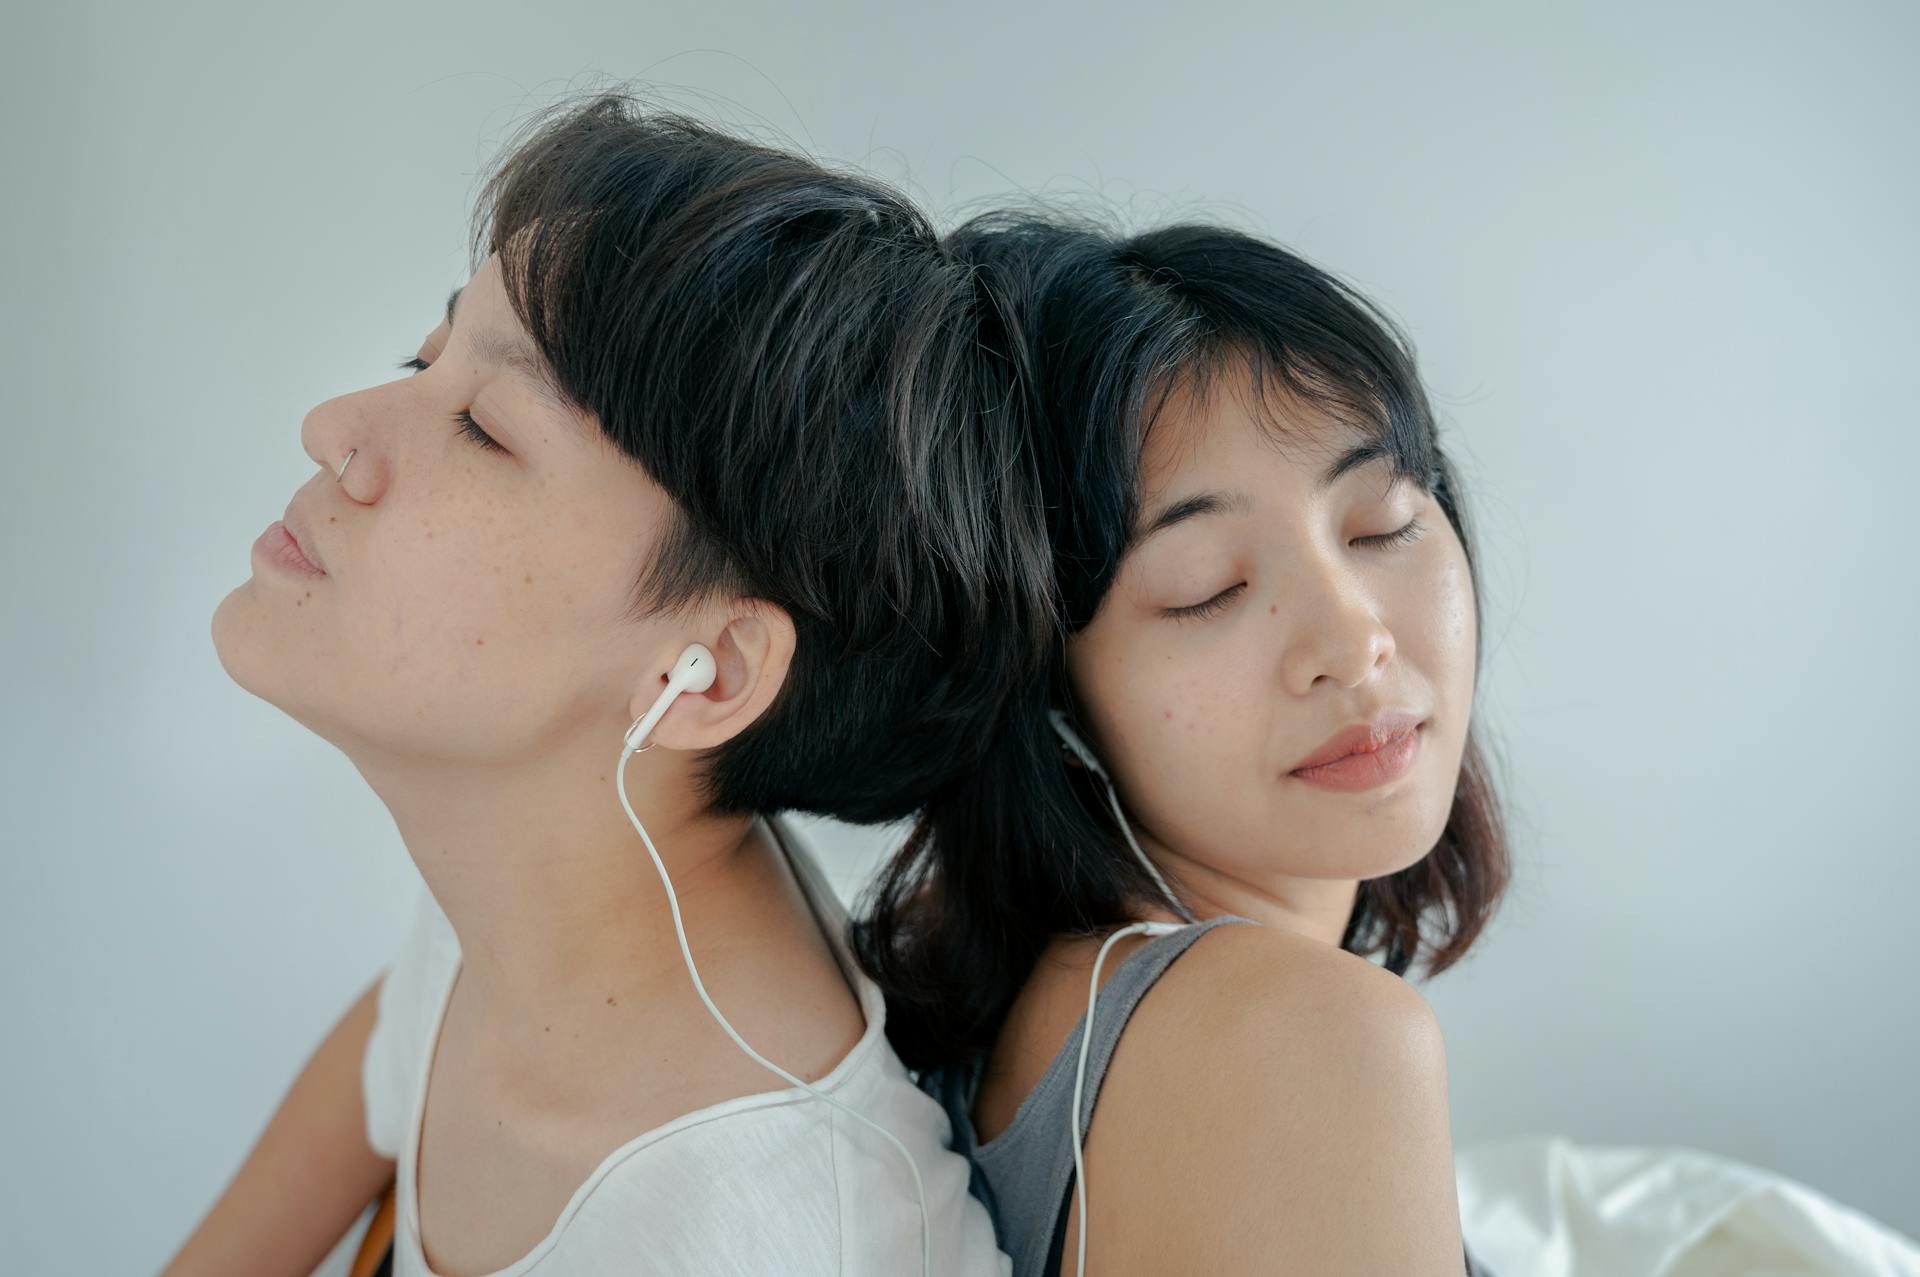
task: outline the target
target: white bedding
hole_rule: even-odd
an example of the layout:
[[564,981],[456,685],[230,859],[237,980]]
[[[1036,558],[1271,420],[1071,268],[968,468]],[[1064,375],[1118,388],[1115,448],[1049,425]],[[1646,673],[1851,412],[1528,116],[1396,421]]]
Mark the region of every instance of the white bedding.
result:
[[1920,1246],[1891,1228],[1780,1175],[1690,1149],[1581,1146],[1561,1138],[1525,1137],[1473,1145],[1455,1151],[1463,1233],[1475,1257],[1502,1277],[1920,1277]]

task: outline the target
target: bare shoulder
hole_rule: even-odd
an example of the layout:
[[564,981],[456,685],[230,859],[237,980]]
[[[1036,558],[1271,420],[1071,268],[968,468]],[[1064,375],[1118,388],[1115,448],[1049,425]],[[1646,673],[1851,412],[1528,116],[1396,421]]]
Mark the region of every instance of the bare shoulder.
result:
[[1200,936],[1144,996],[1120,1039],[1100,1093],[1086,1143],[1089,1187],[1089,1267],[1118,1273],[1193,1269],[1228,1273],[1265,1271],[1275,1254],[1287,1254],[1291,1266],[1319,1273],[1460,1274],[1462,1265],[1448,1113],[1444,1041],[1426,1000],[1401,978],[1362,958],[1279,929],[1229,924]]
[[1100,1109],[1124,1115],[1136,1104],[1152,1104],[1192,1130],[1223,1133],[1265,1124],[1270,1133],[1285,1133],[1304,1151],[1326,1133],[1326,1116],[1339,1113],[1341,1140],[1377,1140],[1384,1146],[1414,1134],[1446,1136],[1447,1084],[1444,1039],[1437,1019],[1423,996],[1399,976],[1361,957],[1276,928],[1229,924],[1200,936],[1143,997],[1117,1046],[1100,1099]]
[[1128,1032],[1138,1028],[1144,1056],[1170,1055],[1179,1059],[1194,1051],[1241,1053],[1249,1057],[1280,1059],[1302,1050],[1323,1061],[1330,1050],[1353,1065],[1366,1063],[1444,1066],[1444,1046],[1438,1021],[1424,997],[1404,979],[1364,958],[1275,927],[1232,925],[1217,927],[1195,940],[1143,999]]

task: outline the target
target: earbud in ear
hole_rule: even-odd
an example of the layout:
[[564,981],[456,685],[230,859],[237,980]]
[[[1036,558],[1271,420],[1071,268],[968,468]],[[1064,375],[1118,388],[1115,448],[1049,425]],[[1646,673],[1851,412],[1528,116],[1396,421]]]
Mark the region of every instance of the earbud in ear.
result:
[[1104,781],[1109,779],[1105,770],[1092,750],[1068,724],[1065,713],[1060,709],[1050,707],[1048,712],[1049,720],[1055,732],[1070,751],[1088,768]]
[[684,921],[668,869],[632,805],[625,788],[625,765],[632,754],[648,746],[642,744],[679,693],[705,691],[713,686],[718,669],[711,651],[695,642],[685,647],[667,677],[667,683],[648,710],[628,729],[615,776],[616,790],[626,814],[641,838],[662,883],[678,943],[694,989],[711,1016],[744,1054],[789,1084],[838,1109],[886,1139],[905,1158],[913,1177],[921,1219],[922,1277],[931,1277],[931,1232],[924,1181],[915,1158],[898,1137],[878,1122],[766,1058],[745,1041],[716,1005],[702,981],[687,938]]
[[[1172,909],[1189,922],[1197,921],[1195,916],[1172,890],[1154,864],[1146,855],[1133,835],[1112,780],[1089,746],[1068,724],[1063,711],[1050,707],[1048,712],[1051,725],[1068,749],[1103,782],[1114,817],[1131,851]],[[1173,924],[1138,924],[1144,927],[1169,926]]]
[[715,661],[710,651],[701,644],[691,643],[682,651],[668,677],[668,682],[650,708],[630,726],[625,737],[625,753],[643,752],[645,739],[677,696],[683,692],[703,692],[711,687],[716,675]]

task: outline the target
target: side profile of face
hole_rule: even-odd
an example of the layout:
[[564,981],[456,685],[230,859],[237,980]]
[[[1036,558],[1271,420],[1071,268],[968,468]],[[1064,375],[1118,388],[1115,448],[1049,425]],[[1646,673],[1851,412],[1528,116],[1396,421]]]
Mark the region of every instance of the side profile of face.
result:
[[[1067,645],[1068,672],[1080,720],[1091,730],[1144,847],[1198,898],[1233,899],[1235,883],[1263,892],[1285,879],[1361,880],[1391,874],[1425,856],[1446,827],[1468,731],[1477,639],[1471,577],[1465,553],[1437,500],[1409,479],[1394,483],[1385,457],[1357,463],[1323,486],[1324,472],[1365,437],[1269,383],[1264,405],[1255,405],[1250,377],[1242,370],[1216,377],[1204,398],[1189,388],[1170,395],[1150,432],[1142,457],[1139,531],[1095,617]],[[1292,772],[1336,733],[1391,711],[1408,711],[1420,720],[1411,768],[1371,788],[1340,790],[1313,784]]]
[[504,290],[497,254],[449,301],[448,318],[424,338],[412,375],[325,401],[306,414],[300,440],[320,470],[292,496],[287,522],[323,575],[287,567],[257,545],[251,578],[224,597],[211,622],[218,657],[235,680],[362,761],[386,756],[488,764],[534,759],[591,727],[605,744],[602,778],[612,766],[624,726],[648,707],[685,642],[702,640],[715,650],[720,679],[704,697],[681,696],[656,734],[706,733],[714,744],[765,708],[785,673],[781,617],[749,608],[740,618],[626,618],[633,584],[665,529],[671,501],[643,470],[613,446],[594,422],[544,387],[540,361]]

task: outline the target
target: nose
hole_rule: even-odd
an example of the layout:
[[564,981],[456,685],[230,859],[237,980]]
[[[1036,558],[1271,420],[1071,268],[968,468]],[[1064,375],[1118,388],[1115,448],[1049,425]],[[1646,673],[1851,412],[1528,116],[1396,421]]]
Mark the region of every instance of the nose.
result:
[[1296,695],[1305,696],[1323,678],[1343,688],[1355,687],[1392,663],[1397,648],[1391,629],[1382,618],[1379,601],[1362,576],[1339,562],[1322,563],[1296,596],[1298,621],[1283,650],[1284,684]]
[[373,487],[377,486],[381,465],[376,442],[366,427],[366,417],[354,395],[343,395],[324,401],[308,411],[301,424],[302,449],[324,470],[329,481],[335,481],[359,500],[369,500]]

